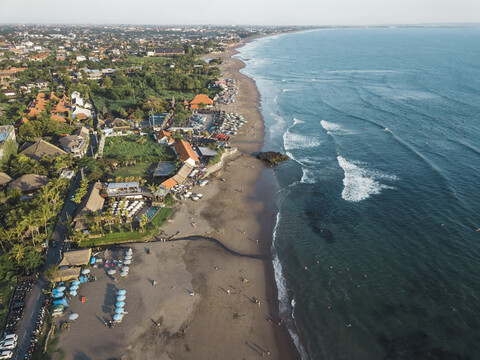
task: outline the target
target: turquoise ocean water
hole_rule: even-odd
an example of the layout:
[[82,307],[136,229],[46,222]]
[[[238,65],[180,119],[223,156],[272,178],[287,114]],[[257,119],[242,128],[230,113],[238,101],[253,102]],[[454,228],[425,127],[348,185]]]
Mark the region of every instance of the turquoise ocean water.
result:
[[275,174],[281,189],[278,195],[279,212],[273,240],[276,256],[274,263],[282,313],[304,359],[480,359],[480,230],[480,85],[480,29],[333,29],[281,35],[259,39],[243,47],[238,56],[246,62],[245,73],[256,80],[262,99],[262,108],[267,130],[264,150],[285,151],[293,160],[276,167]]

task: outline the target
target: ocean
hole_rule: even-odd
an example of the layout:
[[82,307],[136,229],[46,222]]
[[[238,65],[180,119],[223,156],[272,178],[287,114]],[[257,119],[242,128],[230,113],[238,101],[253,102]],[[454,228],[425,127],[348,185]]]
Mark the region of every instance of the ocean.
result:
[[332,29],[278,35],[259,39],[247,44],[237,56],[246,63],[244,73],[255,80],[259,89],[266,130],[264,150],[284,151],[291,160],[273,169],[279,185],[277,222],[272,240],[280,308],[303,359],[480,359],[480,189],[480,28],[397,28],[392,29]]

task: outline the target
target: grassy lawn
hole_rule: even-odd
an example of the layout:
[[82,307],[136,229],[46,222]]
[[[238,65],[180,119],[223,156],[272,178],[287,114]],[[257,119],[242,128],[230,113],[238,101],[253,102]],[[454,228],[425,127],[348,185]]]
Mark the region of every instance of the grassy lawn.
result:
[[82,241],[79,247],[87,247],[109,245],[130,242],[140,241],[157,234],[159,230],[159,228],[163,226],[169,218],[173,212],[173,208],[161,208],[149,223],[148,223],[144,232],[138,231],[132,231],[114,232],[106,234],[104,236],[97,238],[93,238]]
[[118,161],[124,161],[131,160],[144,162],[165,161],[170,161],[176,159],[173,150],[166,146],[158,144],[150,136],[140,136],[130,135],[132,136],[110,137],[105,140],[105,146],[103,154],[103,159],[114,159]]
[[155,162],[146,162],[138,163],[134,166],[124,167],[117,168],[114,172],[109,175],[109,179],[114,179],[117,177],[124,177],[122,178],[131,177],[140,177],[146,179],[150,179],[152,174],[149,174],[149,170],[152,166],[153,169],[157,164],[156,160]]
[[173,212],[173,208],[172,208],[165,207],[160,209],[157,213],[152,219],[149,224],[153,225],[155,228],[162,227],[163,227],[166,222],[172,214]]
[[102,111],[104,103],[107,111],[111,112],[112,111],[119,111],[122,109],[126,110],[130,108],[136,109],[138,100],[131,97],[127,97],[119,100],[115,100],[109,99],[99,95],[92,94],[92,98],[96,107],[100,111]]

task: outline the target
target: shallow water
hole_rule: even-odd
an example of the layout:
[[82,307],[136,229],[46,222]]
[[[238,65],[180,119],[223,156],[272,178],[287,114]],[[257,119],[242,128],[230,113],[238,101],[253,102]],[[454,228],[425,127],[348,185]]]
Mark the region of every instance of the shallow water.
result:
[[278,258],[275,263],[282,312],[295,318],[290,323],[291,333],[300,337],[298,347],[310,359],[480,359],[480,285],[478,275],[480,248],[478,183],[480,179],[480,103],[477,98],[480,91],[480,29],[338,29],[289,34],[256,40],[242,48],[239,57],[247,60],[244,72],[255,79],[262,97],[262,109],[267,129],[265,149],[285,151],[293,160],[276,167],[275,173],[282,189],[278,194],[279,214],[274,236],[274,245]]

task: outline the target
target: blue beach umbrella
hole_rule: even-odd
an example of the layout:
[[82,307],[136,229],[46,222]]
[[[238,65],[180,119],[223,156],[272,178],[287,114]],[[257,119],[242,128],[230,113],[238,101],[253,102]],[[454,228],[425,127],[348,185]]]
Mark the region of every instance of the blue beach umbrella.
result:
[[115,311],[116,314],[123,314],[125,312],[124,308],[116,308]]
[[118,290],[117,294],[120,295],[126,295],[126,290],[122,289],[121,289],[119,290]]
[[126,304],[122,301],[120,301],[116,303],[116,307],[119,308],[123,308],[125,305]]
[[76,280],[77,281],[73,281],[71,285],[74,286],[76,286],[80,285],[80,281]]
[[77,290],[73,290],[71,291],[70,292],[71,297],[72,296],[76,296],[77,294]]
[[62,298],[64,296],[64,292],[56,292],[58,293],[54,293],[53,296],[55,298]]
[[122,295],[119,296],[118,295],[116,300],[119,301],[124,301],[126,298],[126,296]]
[[70,291],[74,290],[78,290],[79,286],[78,285],[74,285],[70,287]]
[[59,286],[61,287],[57,287],[56,290],[56,291],[61,292],[63,292],[66,288],[66,286]]
[[121,314],[117,314],[113,316],[113,320],[116,321],[121,321],[123,319],[123,315]]

